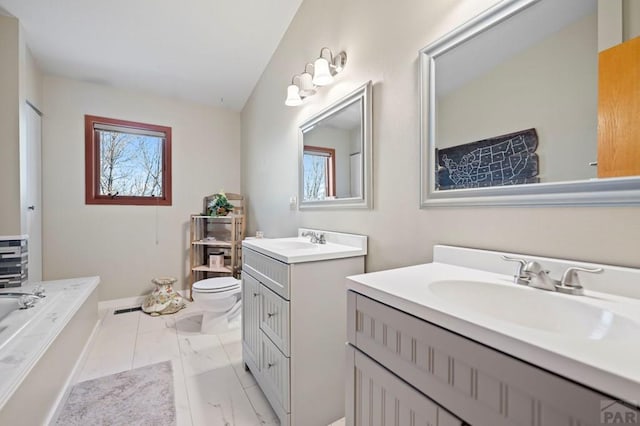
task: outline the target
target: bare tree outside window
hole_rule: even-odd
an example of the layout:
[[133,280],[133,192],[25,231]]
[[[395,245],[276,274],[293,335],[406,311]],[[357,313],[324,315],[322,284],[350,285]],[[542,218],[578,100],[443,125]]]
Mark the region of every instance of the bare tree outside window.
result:
[[100,142],[100,195],[139,196],[162,196],[162,149],[163,139],[158,137],[132,134],[112,131],[98,131]]
[[85,115],[85,130],[86,204],[93,204],[171,205],[171,128],[167,127]]
[[327,159],[326,157],[309,154],[305,154],[303,163],[304,167],[304,200],[321,200],[326,198],[327,178]]
[[305,146],[303,156],[303,171],[304,177],[303,194],[304,200],[312,201],[326,199],[324,198],[335,196],[335,150],[330,148]]

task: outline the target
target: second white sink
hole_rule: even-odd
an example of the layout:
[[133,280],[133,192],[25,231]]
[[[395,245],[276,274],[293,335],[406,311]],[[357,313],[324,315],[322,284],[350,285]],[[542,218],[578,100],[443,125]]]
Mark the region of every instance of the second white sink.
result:
[[479,281],[437,281],[429,284],[430,291],[436,296],[463,309],[470,310],[503,321],[538,330],[566,335],[567,337],[597,340],[629,338],[640,334],[640,325],[634,321],[597,306],[590,305],[578,299],[583,296],[568,296],[512,284],[512,285]]
[[[297,237],[253,239],[243,241],[243,246],[288,264],[362,256],[367,255],[367,237],[360,235],[300,228]],[[326,243],[311,243],[309,237],[302,237],[302,234],[309,231],[324,235]]]

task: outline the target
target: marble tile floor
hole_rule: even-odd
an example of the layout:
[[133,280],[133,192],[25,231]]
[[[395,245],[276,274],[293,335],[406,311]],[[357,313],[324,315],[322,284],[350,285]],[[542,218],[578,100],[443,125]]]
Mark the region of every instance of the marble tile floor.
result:
[[242,360],[240,317],[228,324],[221,324],[219,334],[200,334],[201,314],[194,303],[174,315],[151,317],[139,311],[115,315],[112,308],[101,313],[103,319],[83,367],[79,373],[78,382],[163,361],[170,360],[173,366],[177,419],[177,426],[236,426],[279,425],[278,419],[251,374],[245,371]]

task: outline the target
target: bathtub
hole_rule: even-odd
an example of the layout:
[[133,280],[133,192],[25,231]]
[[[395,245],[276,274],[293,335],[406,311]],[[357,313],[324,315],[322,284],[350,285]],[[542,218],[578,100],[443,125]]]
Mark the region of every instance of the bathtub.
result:
[[8,315],[14,311],[18,310],[18,297],[4,297],[0,295],[0,322]]
[[[50,296],[38,300],[33,308],[20,310],[18,304],[19,296],[2,296],[2,292],[0,292],[0,367],[2,363],[3,348],[27,330],[28,330],[33,321],[47,315],[50,309],[54,307],[56,301],[59,297],[59,293],[55,292]],[[24,289],[20,289],[20,292],[28,292]],[[17,291],[13,288],[13,292]]]
[[[20,424],[47,425],[55,415],[55,411],[71,382],[71,378],[87,342],[98,322],[97,295],[98,277],[83,278],[45,282],[41,283],[46,291],[46,297],[38,300],[32,309],[18,309],[18,297],[0,297],[0,425],[15,424],[16,419],[20,419]],[[30,292],[33,287],[28,285],[11,291]]]

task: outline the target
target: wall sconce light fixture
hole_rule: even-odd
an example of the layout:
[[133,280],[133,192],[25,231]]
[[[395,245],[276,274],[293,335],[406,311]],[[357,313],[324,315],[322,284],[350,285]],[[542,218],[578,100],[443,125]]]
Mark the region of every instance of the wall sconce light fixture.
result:
[[292,81],[287,90],[287,96],[285,101],[285,105],[290,106],[300,106],[304,98],[314,95],[317,91],[317,87],[329,85],[333,82],[335,75],[342,71],[346,63],[347,57],[345,52],[341,52],[334,56],[331,50],[327,47],[323,47],[320,52],[320,56],[315,60],[313,64],[307,63],[302,74],[297,74],[292,77]]
[[314,70],[313,83],[318,86],[325,86],[332,83],[335,75],[343,69],[346,62],[346,52],[341,52],[334,57],[332,52],[329,48],[323,47],[320,52],[320,56],[314,61]]
[[298,106],[302,104],[302,98],[300,94],[300,89],[298,85],[295,81],[296,79],[300,80],[300,75],[296,75],[292,77],[291,83],[287,89],[287,96],[285,101],[285,105],[290,106]]

